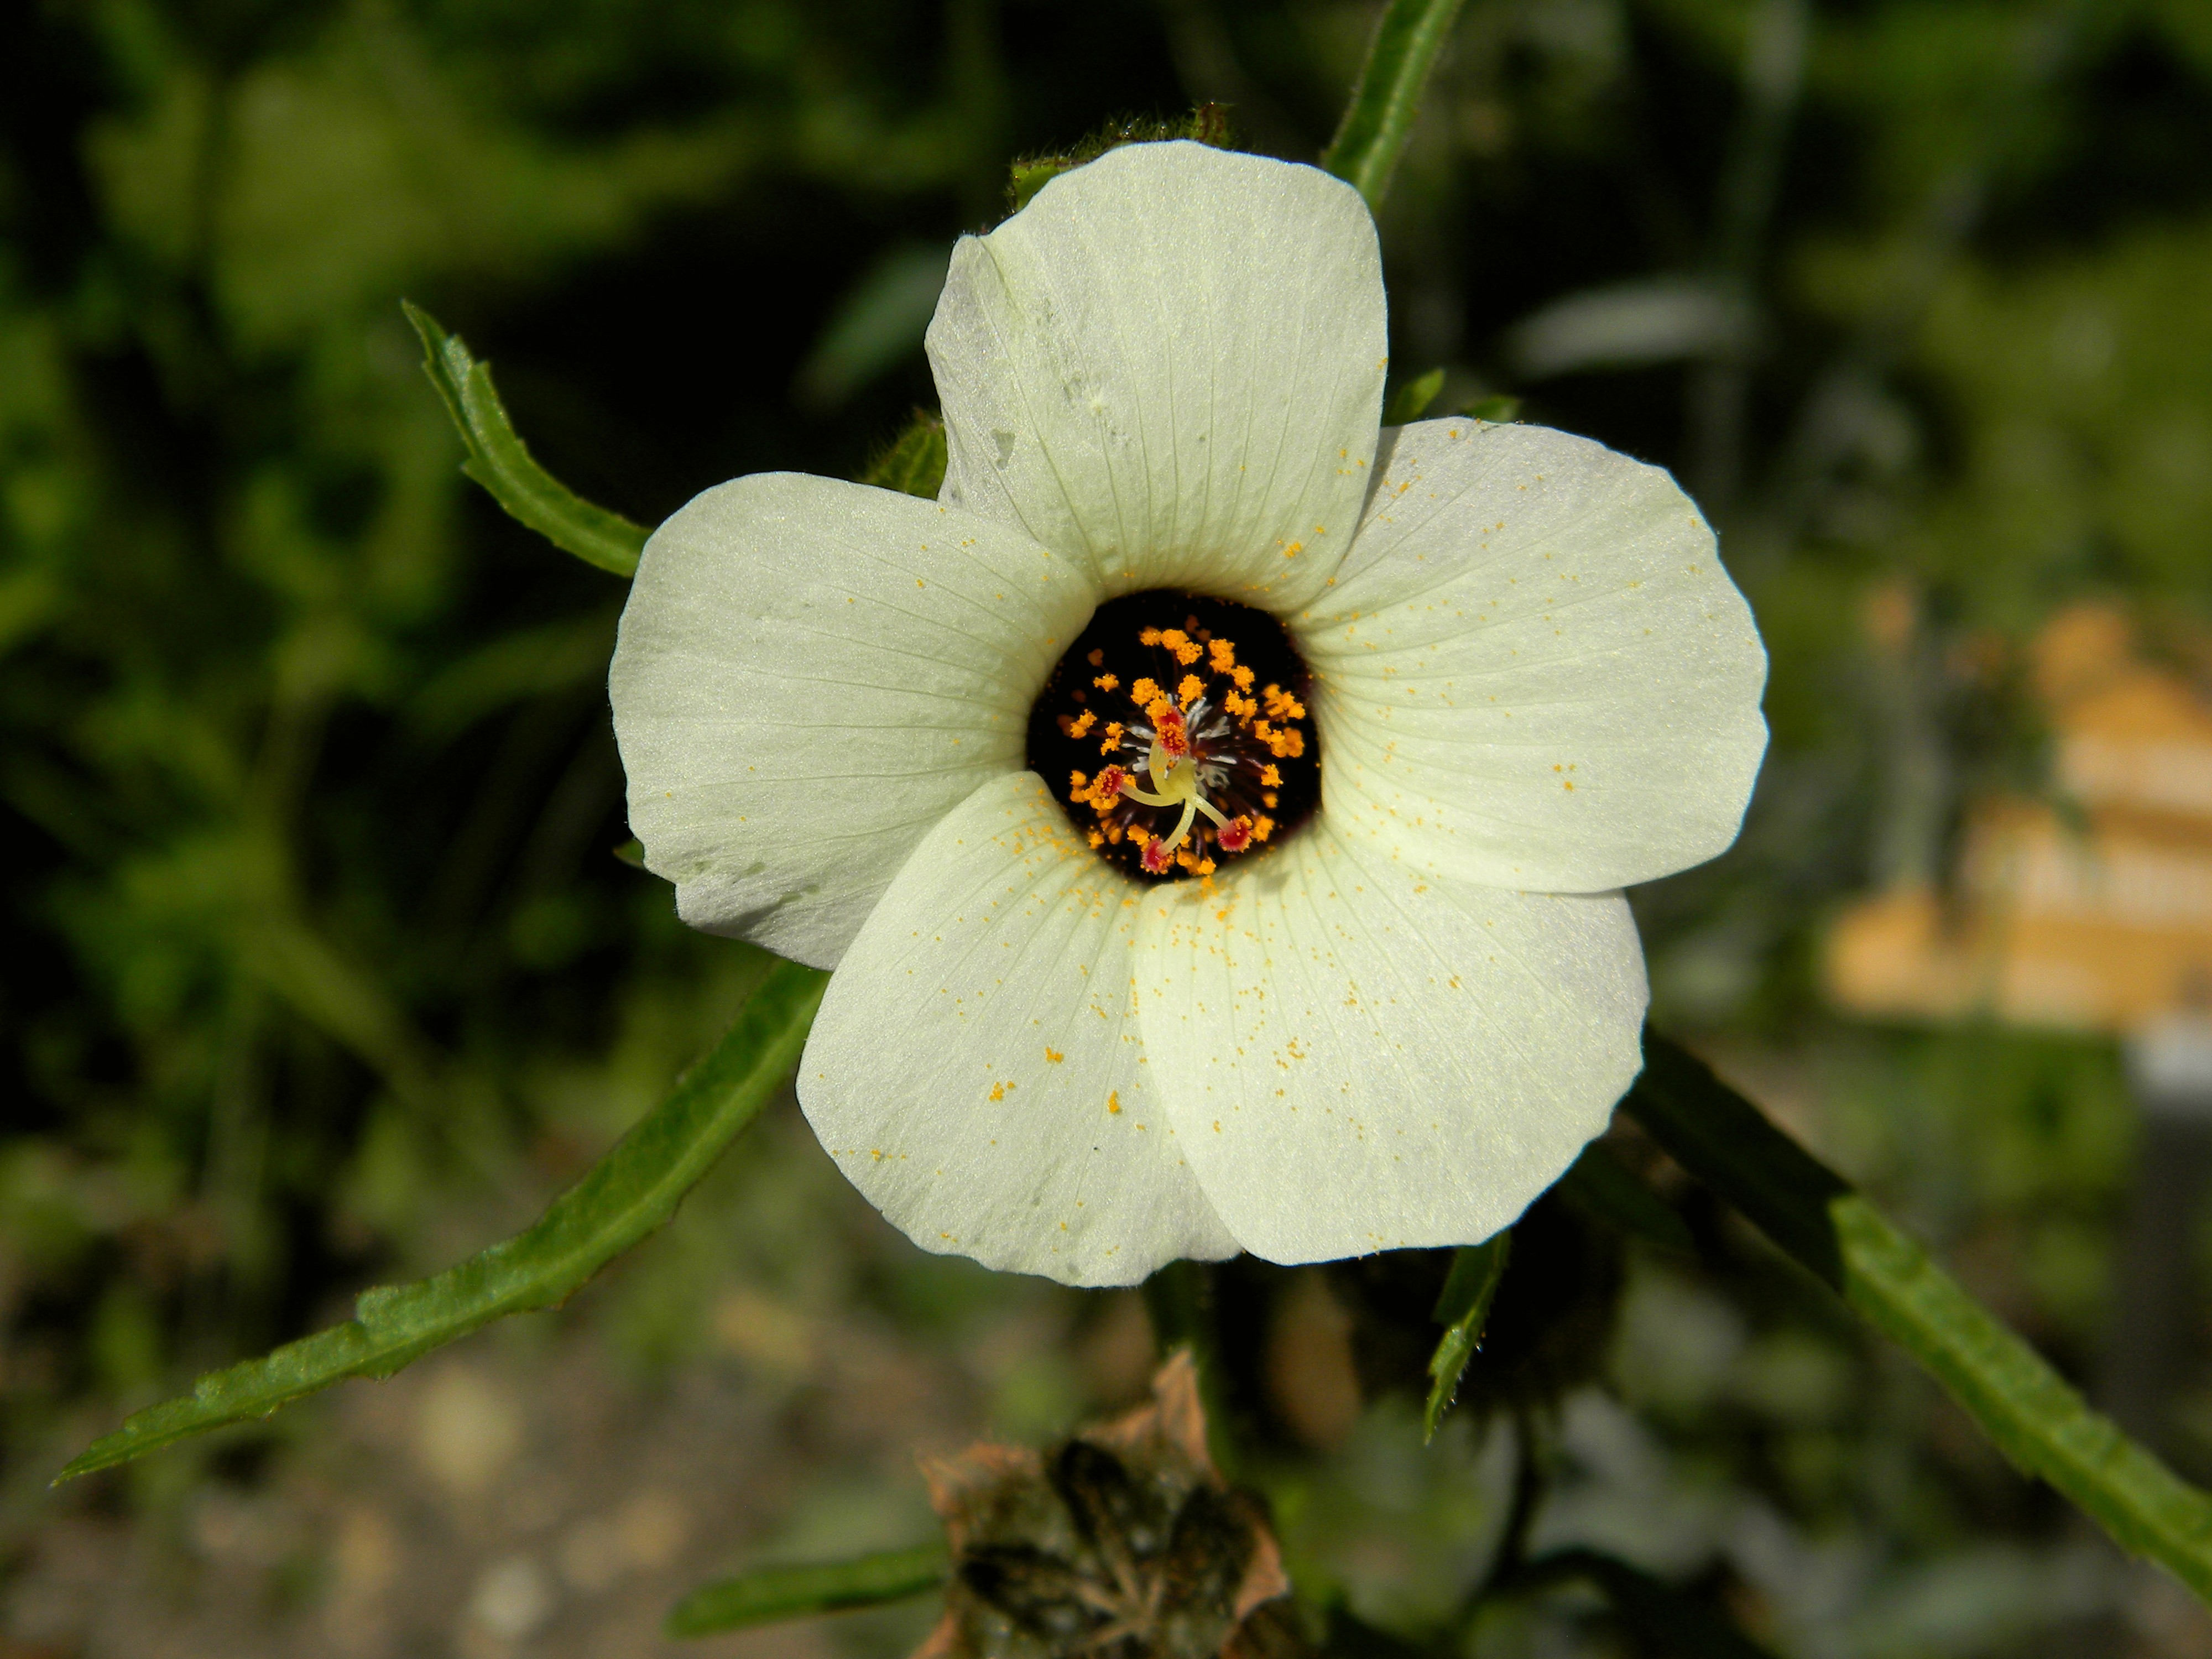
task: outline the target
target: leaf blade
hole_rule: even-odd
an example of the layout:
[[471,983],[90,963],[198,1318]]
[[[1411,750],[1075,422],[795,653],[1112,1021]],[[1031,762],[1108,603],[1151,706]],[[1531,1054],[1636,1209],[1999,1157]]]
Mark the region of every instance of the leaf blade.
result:
[[264,1416],[349,1376],[386,1377],[421,1356],[504,1316],[557,1305],[611,1259],[665,1223],[688,1190],[767,1103],[796,1060],[828,979],[820,971],[778,962],[755,991],[730,1032],[586,1176],[556,1199],[533,1226],[428,1279],[363,1291],[354,1320],[198,1379],[192,1392],[135,1414],[64,1468],[56,1483],[111,1467],[216,1428]]
[[1776,1244],[1830,1285],[1862,1316],[1905,1350],[1955,1398],[2014,1466],[2047,1481],[2097,1522],[2121,1547],[2167,1567],[2201,1598],[2212,1602],[2212,1496],[2189,1484],[2089,1405],[2035,1351],[1982,1306],[1874,1206],[1685,1049],[1646,1030],[1646,1070],[1623,1104],[1674,1158],[1759,1225]]
[[1401,386],[1389,398],[1382,420],[1384,426],[1402,426],[1420,420],[1441,392],[1445,380],[1445,370],[1439,366]]
[[1463,0],[1388,0],[1337,132],[1321,160],[1323,168],[1357,188],[1372,210],[1380,207],[1416,116],[1423,93]]
[[840,1563],[764,1568],[702,1587],[685,1597],[669,1614],[663,1626],[667,1636],[680,1638],[708,1635],[790,1618],[878,1605],[921,1594],[943,1583],[950,1568],[946,1553],[940,1543],[903,1551],[884,1552]]
[[1483,1328],[1510,1258],[1510,1232],[1509,1229],[1477,1245],[1459,1249],[1431,1316],[1447,1327],[1428,1364],[1432,1383],[1424,1407],[1425,1440],[1432,1440],[1446,1412],[1454,1401],[1466,1367],[1480,1345]]
[[426,374],[445,404],[467,452],[461,471],[488,491],[509,515],[594,567],[626,578],[633,574],[650,532],[623,516],[586,501],[551,477],[533,457],[513,426],[485,363],[476,360],[459,338],[448,333],[422,308],[403,300],[402,307],[424,347]]

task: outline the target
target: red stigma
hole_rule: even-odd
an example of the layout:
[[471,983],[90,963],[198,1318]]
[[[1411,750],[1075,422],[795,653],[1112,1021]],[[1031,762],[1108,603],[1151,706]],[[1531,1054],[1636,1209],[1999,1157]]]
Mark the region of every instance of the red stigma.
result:
[[1128,775],[1125,769],[1118,764],[1112,764],[1103,769],[1097,775],[1093,786],[1094,797],[1103,804],[1108,802],[1119,794]]
[[1165,840],[1156,837],[1145,844],[1140,857],[1141,866],[1148,873],[1158,875],[1166,873],[1172,863],[1172,856],[1166,849]]
[[1225,853],[1234,854],[1244,851],[1252,841],[1252,823],[1248,817],[1240,816],[1219,828],[1217,837],[1219,847]]
[[1189,754],[1189,738],[1184,717],[1180,710],[1170,708],[1156,722],[1156,737],[1161,749],[1172,761],[1179,761]]

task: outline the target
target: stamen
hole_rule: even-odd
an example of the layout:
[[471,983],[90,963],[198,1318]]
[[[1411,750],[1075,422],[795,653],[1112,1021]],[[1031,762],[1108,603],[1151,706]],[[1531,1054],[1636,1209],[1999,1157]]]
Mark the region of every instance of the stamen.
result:
[[[1030,717],[1030,754],[1032,769],[1069,778],[1065,800],[1077,830],[1101,857],[1137,875],[1170,878],[1211,874],[1220,860],[1249,854],[1310,812],[1319,796],[1319,772],[1305,729],[1307,670],[1279,626],[1264,614],[1232,603],[1185,594],[1155,592],[1129,596],[1102,606],[1048,682]],[[1108,718],[1124,696],[1130,713]],[[1181,626],[1158,625],[1168,617],[1181,617]]]

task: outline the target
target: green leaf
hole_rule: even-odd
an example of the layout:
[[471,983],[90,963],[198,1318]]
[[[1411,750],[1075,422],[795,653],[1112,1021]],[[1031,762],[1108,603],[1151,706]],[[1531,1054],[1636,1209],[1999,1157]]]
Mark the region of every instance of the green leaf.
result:
[[611,849],[613,858],[638,869],[646,869],[645,854],[641,842],[631,836]]
[[1769,1650],[1744,1635],[1723,1613],[1650,1573],[1617,1558],[1583,1547],[1553,1551],[1528,1563],[1512,1579],[1515,1588],[1533,1589],[1571,1579],[1589,1582],[1604,1594],[1631,1635],[1637,1652],[1674,1659],[1774,1659]]
[[1589,1145],[1555,1187],[1559,1198],[1589,1219],[1666,1250],[1684,1255],[1695,1255],[1695,1243],[1681,1216],[1600,1142]]
[[1388,0],[1338,131],[1322,158],[1323,168],[1356,187],[1372,210],[1380,209],[1435,64],[1463,0]]
[[1459,412],[1470,417],[1493,423],[1512,423],[1519,419],[1522,399],[1509,394],[1494,394],[1473,402]]
[[218,1426],[261,1417],[349,1376],[386,1377],[423,1355],[501,1316],[560,1304],[608,1261],[659,1227],[738,1132],[748,1125],[791,1073],[827,983],[826,974],[786,962],[773,965],[722,1042],[679,1079],[675,1089],[528,1230],[424,1282],[369,1289],[358,1298],[355,1320],[198,1380],[193,1393],[138,1413],[67,1466],[57,1482],[123,1462]]
[[617,575],[632,576],[649,532],[627,519],[577,496],[541,468],[516,433],[491,380],[489,369],[420,307],[403,300],[403,309],[424,345],[426,374],[446,405],[468,452],[462,471],[486,489],[511,516],[586,562]]
[[1672,1157],[1761,1228],[1775,1243],[1827,1284],[1863,1317],[1911,1354],[1964,1407],[2014,1466],[2046,1480],[2086,1511],[2124,1547],[2166,1566],[2204,1600],[2212,1601],[2212,1496],[2186,1483],[2088,1405],[2027,1345],[1969,1295],[1850,1185],[1792,1140],[1694,1056],[1646,1028],[1646,1069],[1622,1104]]
[[1438,367],[1400,386],[1389,400],[1382,418],[1382,425],[1389,426],[1406,425],[1419,420],[1441,391],[1445,377],[1445,369]]
[[941,1585],[950,1567],[944,1546],[933,1544],[908,1550],[873,1554],[841,1563],[765,1568],[703,1587],[688,1596],[670,1613],[664,1629],[672,1638],[703,1636],[789,1618],[881,1604],[912,1597]]
[[907,429],[863,471],[860,483],[933,500],[941,487],[947,464],[946,438],[940,416],[918,410]]
[[1485,1324],[1510,1256],[1510,1232],[1508,1229],[1482,1243],[1459,1249],[1431,1316],[1447,1328],[1431,1359],[1429,1369],[1433,1382],[1424,1411],[1425,1438],[1432,1439],[1454,1400],[1467,1364],[1480,1346]]

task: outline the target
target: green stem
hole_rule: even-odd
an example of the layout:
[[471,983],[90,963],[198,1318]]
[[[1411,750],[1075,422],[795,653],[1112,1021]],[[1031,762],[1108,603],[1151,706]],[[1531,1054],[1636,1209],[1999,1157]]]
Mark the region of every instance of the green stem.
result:
[[1909,1352],[1966,1409],[2011,1462],[2066,1494],[2124,1547],[2167,1567],[2201,1598],[2212,1602],[2212,1497],[2185,1482],[2083,1400],[2039,1355],[1980,1304],[1863,1198],[1683,1048],[1646,1030],[1646,1070],[1622,1105],[1679,1164],[1760,1226],[1775,1243],[1836,1291],[1860,1315]]
[[1388,0],[1338,131],[1321,160],[1323,168],[1356,187],[1372,210],[1379,210],[1407,138],[1431,71],[1464,0]]
[[1162,1356],[1188,1347],[1198,1369],[1200,1398],[1206,1418],[1208,1450],[1218,1471],[1227,1479],[1236,1480],[1241,1461],[1230,1426],[1228,1391],[1220,1353],[1213,1272],[1210,1264],[1181,1260],[1164,1266],[1144,1283],[1143,1292]]

